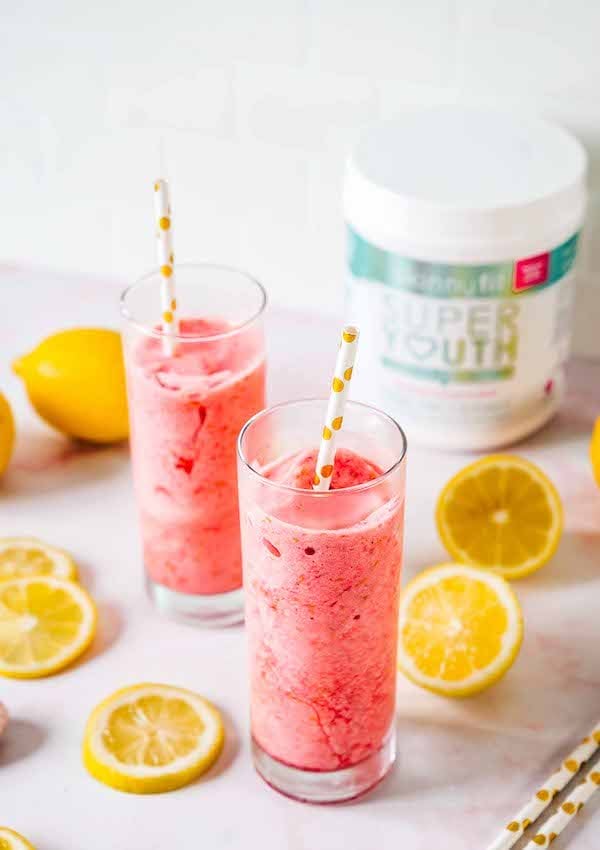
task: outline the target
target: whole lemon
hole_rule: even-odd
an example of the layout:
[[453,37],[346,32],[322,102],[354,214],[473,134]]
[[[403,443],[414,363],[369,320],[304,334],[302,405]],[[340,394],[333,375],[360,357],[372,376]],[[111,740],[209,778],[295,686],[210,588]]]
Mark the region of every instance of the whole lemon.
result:
[[0,393],[0,475],[2,475],[8,465],[13,450],[15,437],[15,426],[11,408],[9,403],[2,393]]
[[31,353],[13,362],[13,369],[23,380],[31,403],[45,421],[67,435],[96,443],[109,443],[121,440],[128,436],[128,420],[121,336],[115,331],[96,328],[77,328],[60,332],[46,338]]
[[590,456],[594,478],[598,486],[600,487],[600,417],[598,417],[595,423],[589,448]]

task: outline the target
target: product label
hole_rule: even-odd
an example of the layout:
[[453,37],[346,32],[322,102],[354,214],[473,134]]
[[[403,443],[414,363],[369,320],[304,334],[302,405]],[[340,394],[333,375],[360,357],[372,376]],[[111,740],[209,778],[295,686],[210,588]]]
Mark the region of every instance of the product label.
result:
[[565,277],[574,265],[579,234],[576,234],[552,251],[512,262],[480,265],[456,265],[421,261],[407,258],[384,250],[368,242],[348,227],[350,272],[353,277],[379,282],[391,289],[418,294],[434,298],[499,298],[521,293],[525,290],[553,285]]
[[[543,405],[552,394],[568,351],[573,288],[572,271],[576,256],[578,233],[549,252],[502,263],[481,265],[459,265],[423,262],[380,249],[349,228],[349,257],[351,318],[362,326],[361,351],[363,386],[370,389],[364,396],[377,403],[397,399],[405,411],[412,408],[416,416],[434,414],[476,417],[481,420],[514,415],[515,408],[534,407],[536,397]],[[432,399],[461,400],[451,409],[447,403],[432,404]],[[470,406],[468,414],[462,409],[467,399]],[[471,403],[481,401],[478,410]]]

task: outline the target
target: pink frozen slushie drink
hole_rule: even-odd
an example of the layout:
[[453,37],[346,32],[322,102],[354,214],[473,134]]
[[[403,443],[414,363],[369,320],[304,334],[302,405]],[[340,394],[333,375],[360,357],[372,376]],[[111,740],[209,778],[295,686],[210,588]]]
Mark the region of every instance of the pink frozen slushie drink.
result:
[[[340,799],[355,795],[375,783],[390,766],[377,764],[378,754],[393,737],[395,703],[398,606],[403,543],[404,469],[398,481],[387,480],[365,447],[365,457],[347,449],[338,449],[331,489],[320,498],[312,490],[317,450],[301,451],[265,465],[260,472],[263,480],[280,486],[271,488],[266,484],[254,502],[242,492],[242,532],[244,552],[246,619],[249,644],[252,733],[255,747],[271,759],[302,771],[340,771],[357,766],[356,782]],[[291,795],[311,800],[311,792],[282,788]],[[269,776],[258,756],[257,769],[277,787],[279,781]]]
[[262,327],[256,324],[241,328],[222,318],[184,318],[180,319],[178,340],[173,354],[165,352],[162,338],[152,335],[139,335],[129,341],[126,354],[133,473],[141,527],[144,563],[153,594],[172,592],[191,599],[225,594],[241,587],[242,577],[237,491],[235,445],[239,431],[248,418],[264,407],[265,367]]

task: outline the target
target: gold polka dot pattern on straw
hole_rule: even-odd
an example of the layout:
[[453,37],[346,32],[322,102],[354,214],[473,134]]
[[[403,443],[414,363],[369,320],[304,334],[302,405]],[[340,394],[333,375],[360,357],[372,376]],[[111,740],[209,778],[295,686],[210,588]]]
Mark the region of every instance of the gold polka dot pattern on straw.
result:
[[[600,745],[600,720],[589,734],[585,736],[559,767],[514,817],[486,850],[509,850],[523,834],[524,830],[539,817],[548,806],[555,795],[569,783],[581,765],[595,753]],[[550,840],[545,828],[555,818],[550,818],[542,831],[538,832],[527,846],[526,850],[539,846],[546,847]],[[562,812],[563,817],[570,818],[578,811],[574,809],[572,813],[566,811]],[[591,778],[593,772],[585,779],[594,782]],[[550,828],[558,833],[555,825]],[[578,797],[574,802],[580,802]]]
[[171,208],[168,183],[163,179],[158,179],[154,184],[154,209],[156,225],[158,262],[162,279],[161,292],[162,316],[162,325],[164,334],[163,343],[164,354],[171,355],[175,352],[175,342],[174,337],[178,331],[176,312],[174,257],[172,243]]
[[548,847],[561,833],[581,810],[589,799],[598,789],[600,785],[600,773],[594,768],[587,773],[582,782],[576,786],[559,808],[541,827],[529,843],[525,846],[525,850],[535,850],[539,847]]
[[327,491],[330,487],[334,469],[336,437],[342,426],[344,410],[351,381],[358,342],[359,332],[355,326],[345,326],[342,331],[340,344],[335,366],[334,374],[331,384],[331,389],[313,481],[313,489],[319,491]]

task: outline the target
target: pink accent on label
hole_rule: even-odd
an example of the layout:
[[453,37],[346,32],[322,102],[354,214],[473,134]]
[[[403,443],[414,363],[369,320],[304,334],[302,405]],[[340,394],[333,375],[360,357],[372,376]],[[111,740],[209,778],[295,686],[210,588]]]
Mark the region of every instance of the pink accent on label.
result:
[[513,287],[514,291],[521,291],[541,284],[546,282],[548,278],[550,259],[549,252],[518,261],[515,265],[514,278]]

